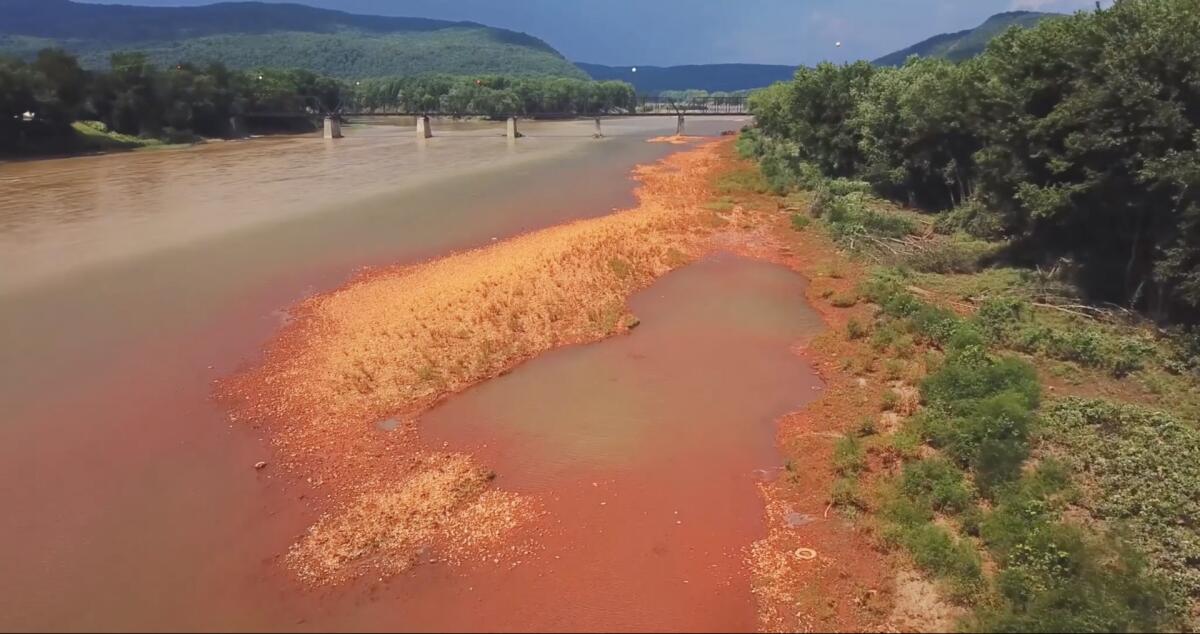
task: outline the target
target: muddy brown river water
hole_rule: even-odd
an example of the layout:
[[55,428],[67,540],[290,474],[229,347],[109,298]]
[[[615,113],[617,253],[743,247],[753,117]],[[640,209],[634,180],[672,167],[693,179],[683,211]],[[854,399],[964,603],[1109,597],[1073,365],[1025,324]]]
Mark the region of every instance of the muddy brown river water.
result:
[[[628,337],[553,352],[431,410],[422,424],[432,440],[476,454],[499,473],[502,486],[539,495],[558,522],[532,561],[501,571],[482,562],[457,569],[427,565],[397,580],[316,591],[301,589],[278,558],[313,519],[303,487],[251,466],[270,455],[269,441],[248,427],[232,426],[212,399],[212,381],[251,361],[297,300],[341,284],[363,266],[417,261],[568,220],[599,215],[631,203],[630,169],[679,148],[643,142],[674,129],[672,119],[606,122],[609,139],[592,141],[590,122],[530,124],[514,145],[484,125],[441,126],[440,135],[421,147],[404,126],[353,127],[346,139],[280,138],[135,154],[0,164],[0,509],[0,629],[654,629],[748,629],[754,616],[741,549],[762,534],[762,506],[753,483],[776,468],[773,418],[813,398],[816,379],[788,346],[821,327],[802,299],[803,280],[777,267],[721,255],[670,275],[631,301],[645,324]],[[741,125],[736,119],[688,122],[690,132],[712,134]]]

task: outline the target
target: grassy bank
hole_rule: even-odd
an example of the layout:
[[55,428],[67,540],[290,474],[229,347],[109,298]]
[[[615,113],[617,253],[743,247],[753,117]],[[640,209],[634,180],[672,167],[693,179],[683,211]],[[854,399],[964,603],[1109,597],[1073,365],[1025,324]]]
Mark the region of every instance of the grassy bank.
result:
[[[1200,506],[1200,435],[1195,426],[1200,389],[1191,342],[1165,335],[1132,314],[1111,307],[1087,305],[1058,273],[1005,266],[1005,245],[941,231],[927,218],[872,198],[865,183],[814,178],[803,188],[775,195],[763,176],[747,174],[735,196],[750,197],[774,211],[763,218],[787,251],[802,254],[795,266],[813,278],[811,297],[836,329],[813,344],[832,389],[807,415],[837,432],[826,451],[830,471],[823,495],[830,508],[870,534],[875,545],[933,585],[934,594],[906,591],[903,575],[893,582],[891,614],[881,619],[902,628],[1022,631],[1099,631],[1195,629],[1200,591],[1200,544],[1194,524]],[[768,565],[759,574],[780,616],[772,625],[779,630],[806,625],[786,613],[807,602],[803,577],[772,585]],[[811,497],[812,478],[800,472],[779,484],[778,499]],[[796,464],[812,463],[813,444],[797,433],[790,444],[785,427],[783,444]],[[869,604],[869,598],[842,595],[838,600]]]
[[111,131],[102,123],[91,121],[80,121],[72,124],[72,129],[76,135],[75,144],[81,152],[114,151],[139,149],[166,145],[167,141],[161,139],[140,137]]
[[33,134],[23,142],[4,149],[0,154],[0,158],[13,159],[28,159],[169,148],[186,146],[204,140],[190,135],[163,138],[145,137],[119,133],[109,129],[102,123],[95,121],[76,121],[66,128],[54,129],[45,126],[35,127]]

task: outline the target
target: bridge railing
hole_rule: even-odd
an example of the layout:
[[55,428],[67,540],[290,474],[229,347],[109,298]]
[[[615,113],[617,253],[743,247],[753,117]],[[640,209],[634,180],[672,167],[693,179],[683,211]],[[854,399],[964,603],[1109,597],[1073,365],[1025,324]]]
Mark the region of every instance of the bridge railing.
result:
[[696,98],[681,100],[674,100],[648,96],[640,96],[636,111],[646,113],[661,113],[665,114],[676,113],[688,114],[707,113],[732,114],[745,114],[749,112],[747,102],[744,96],[731,96]]

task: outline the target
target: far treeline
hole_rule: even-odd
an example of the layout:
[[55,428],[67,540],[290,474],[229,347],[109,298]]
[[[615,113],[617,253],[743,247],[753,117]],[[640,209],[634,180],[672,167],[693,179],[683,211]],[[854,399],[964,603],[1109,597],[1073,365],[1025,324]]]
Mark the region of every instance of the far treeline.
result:
[[1065,267],[1093,299],[1138,308],[1161,321],[1200,322],[1200,35],[1200,11],[1195,0],[1124,0],[1107,9],[1044,22],[1032,29],[1013,29],[994,39],[981,56],[959,63],[916,57],[900,68],[879,68],[864,62],[799,69],[794,80],[751,95],[751,109],[758,122],[745,141],[776,189],[797,189],[828,178],[866,181],[878,194],[936,214],[936,228],[990,238],[1010,238],[1006,258],[1018,264]]
[[522,115],[607,113],[632,109],[638,100],[630,84],[554,77],[442,76],[366,80],[353,82],[324,77],[308,71],[272,69],[234,71],[217,62],[202,66],[186,63],[159,69],[140,53],[114,53],[108,71],[83,70],[75,57],[58,49],[46,49],[30,62],[0,58],[0,154],[66,152],[87,148],[79,132],[80,122],[99,122],[87,128],[138,140],[190,141],[198,137],[229,138],[246,132],[297,131],[313,128],[315,119],[277,117],[281,113],[324,113],[349,110],[437,112],[443,114]]
[[560,114],[583,114],[631,111],[637,106],[637,96],[631,84],[618,81],[595,81],[555,77],[458,76],[433,75],[366,80],[355,83],[347,106],[356,111],[435,112],[448,115],[472,114],[496,117],[514,115]]
[[[232,71],[217,63],[202,67],[184,63],[169,69],[158,69],[138,53],[113,54],[109,71],[101,72],[82,70],[75,57],[56,49],[42,50],[32,62],[0,59],[0,153],[29,153],[76,150],[81,142],[72,125],[80,121],[98,121],[107,129],[123,135],[183,142],[198,137],[228,137],[236,135],[236,117],[251,112],[304,112],[306,108],[322,109],[339,101],[343,87],[337,81],[305,71],[264,70],[252,72]],[[313,125],[300,120],[276,122],[272,125]]]

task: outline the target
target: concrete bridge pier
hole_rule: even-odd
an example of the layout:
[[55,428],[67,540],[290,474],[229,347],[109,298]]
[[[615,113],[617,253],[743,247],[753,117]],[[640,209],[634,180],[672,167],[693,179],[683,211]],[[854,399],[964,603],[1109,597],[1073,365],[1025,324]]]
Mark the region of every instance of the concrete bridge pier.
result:
[[595,121],[595,131],[593,136],[598,139],[603,137],[601,126],[601,118],[596,116]]
[[677,123],[676,136],[683,136],[685,132],[685,119],[683,114],[679,114],[677,118]]
[[323,138],[328,139],[338,139],[343,137],[340,126],[340,122],[336,117],[330,116],[325,116],[324,121]]
[[426,116],[419,116],[416,120],[416,132],[418,140],[428,139],[433,137],[430,117]]
[[232,116],[229,120],[229,125],[230,135],[234,138],[242,139],[249,136],[246,130],[246,126],[243,117],[239,116]]
[[523,136],[518,130],[516,117],[508,117],[506,124],[506,135],[509,140],[514,140],[522,137]]

